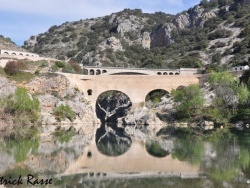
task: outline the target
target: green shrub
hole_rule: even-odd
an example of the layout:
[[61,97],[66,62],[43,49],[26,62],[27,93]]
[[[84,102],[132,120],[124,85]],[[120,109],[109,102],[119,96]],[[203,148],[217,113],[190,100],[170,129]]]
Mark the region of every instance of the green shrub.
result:
[[21,61],[11,61],[7,62],[7,63],[4,69],[6,73],[6,74],[10,75],[14,75],[18,73],[26,67],[24,63]]
[[231,31],[224,29],[219,29],[214,32],[210,34],[209,34],[208,38],[209,40],[213,40],[219,38],[225,38],[229,37],[232,33]]
[[67,65],[65,63],[60,61],[56,61],[55,64],[56,66],[60,68],[63,68]]
[[54,114],[56,119],[59,121],[65,120],[65,118],[68,118],[72,123],[76,117],[76,115],[71,109],[68,105],[60,105],[60,106],[54,109],[53,114]]
[[66,129],[62,129],[59,127],[57,128],[53,134],[53,135],[57,141],[58,140],[61,143],[67,142],[65,143],[69,142],[70,139],[76,134],[76,130],[75,128],[71,126],[69,129],[65,130]]
[[161,148],[161,147],[157,141],[150,141],[146,143],[146,149],[148,152],[150,154],[156,157],[166,157],[164,156],[169,155],[169,152]]
[[32,123],[36,123],[40,116],[40,104],[38,100],[39,99],[34,99],[30,98],[29,93],[28,95],[27,89],[20,87],[18,87],[13,97],[8,98],[6,101],[5,112],[8,113],[12,114],[15,118],[14,120],[19,124],[23,124],[31,122]]

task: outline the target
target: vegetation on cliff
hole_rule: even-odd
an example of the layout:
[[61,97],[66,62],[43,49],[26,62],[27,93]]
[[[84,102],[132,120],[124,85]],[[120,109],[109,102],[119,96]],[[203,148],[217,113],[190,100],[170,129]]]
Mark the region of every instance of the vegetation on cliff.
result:
[[[196,121],[205,120],[212,121],[219,125],[220,124],[226,124],[238,121],[244,121],[249,123],[250,119],[249,118],[250,99],[249,78],[245,78],[248,82],[240,82],[240,79],[227,72],[221,72],[217,73],[212,73],[209,78],[210,90],[214,92],[215,96],[212,101],[211,105],[207,106],[204,105],[204,97],[205,93],[202,93],[201,88],[196,85],[192,85],[179,89],[173,90],[172,93],[173,98],[176,103],[175,107],[176,111],[176,116],[178,120],[185,120]],[[243,75],[248,75],[249,71],[248,71]]]
[[198,5],[176,15],[171,15],[161,12],[157,12],[153,14],[144,13],[138,9],[132,10],[126,9],[122,11],[100,18],[68,22],[58,26],[53,26],[46,32],[30,38],[33,42],[25,41],[25,48],[40,54],[65,60],[71,59],[77,62],[86,65],[92,65],[130,67],[167,68],[192,67],[199,67],[205,65],[214,70],[217,69],[224,70],[231,66],[249,64],[249,43],[250,39],[249,26],[249,2],[240,0],[213,0],[211,1],[203,1]]
[[14,123],[24,125],[28,123],[35,123],[38,121],[40,114],[40,109],[39,102],[37,99],[29,97],[27,90],[24,88],[19,87],[13,96],[10,96],[5,99],[1,99],[1,107],[5,113],[9,113],[14,119]]

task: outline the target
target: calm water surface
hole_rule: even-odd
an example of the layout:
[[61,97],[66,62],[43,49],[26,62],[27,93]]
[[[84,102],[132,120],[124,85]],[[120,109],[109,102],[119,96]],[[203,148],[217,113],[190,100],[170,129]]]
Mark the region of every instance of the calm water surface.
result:
[[[250,135],[249,131],[223,130],[207,133],[204,137],[194,134],[187,130],[177,130],[173,136],[169,137],[159,137],[158,143],[164,151],[161,157],[154,156],[154,152],[162,154],[157,145],[151,145],[151,148],[146,147],[147,143],[132,140],[126,145],[124,141],[116,141],[120,143],[103,142],[101,147],[93,140],[87,145],[85,144],[87,139],[86,135],[76,135],[68,142],[59,141],[51,137],[39,139],[30,139],[2,141],[0,145],[0,169],[1,177],[10,180],[16,179],[21,175],[24,184],[13,187],[23,187],[32,186],[25,184],[28,173],[39,180],[52,179],[52,184],[48,187],[155,187],[188,187],[192,188],[199,187],[250,187]],[[106,139],[110,139],[114,141],[109,135]],[[11,187],[11,185],[6,185],[2,187]],[[119,149],[119,147],[124,147],[124,149]]]

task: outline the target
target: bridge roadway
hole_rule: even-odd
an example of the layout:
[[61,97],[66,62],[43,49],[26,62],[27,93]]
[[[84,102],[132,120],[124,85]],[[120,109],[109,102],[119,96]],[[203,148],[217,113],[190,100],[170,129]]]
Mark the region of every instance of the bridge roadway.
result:
[[172,89],[175,89],[180,86],[187,86],[191,84],[199,84],[200,75],[177,75],[179,76],[171,75],[161,75],[163,76],[155,75],[112,75],[108,76],[100,75],[82,75],[66,73],[59,73],[66,76],[70,81],[78,86],[81,91],[83,91],[86,97],[91,103],[94,108],[95,108],[96,101],[99,95],[106,91],[113,90],[121,91],[127,95],[130,99],[132,103],[132,107],[138,107],[140,103],[145,101],[146,95],[150,92],[157,89],[162,89],[171,92]]

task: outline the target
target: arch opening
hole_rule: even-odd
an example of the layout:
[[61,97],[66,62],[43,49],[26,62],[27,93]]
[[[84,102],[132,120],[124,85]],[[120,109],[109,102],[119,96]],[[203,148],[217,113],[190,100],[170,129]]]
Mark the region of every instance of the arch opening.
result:
[[110,90],[102,93],[98,96],[96,103],[96,112],[97,116],[101,121],[101,126],[97,129],[96,134],[96,140],[97,149],[103,154],[109,156],[118,156],[123,154],[128,151],[132,143],[132,139],[126,134],[125,130],[125,126],[117,123],[118,118],[123,118],[131,108],[132,104],[129,98],[125,93],[118,91],[114,90]]
[[164,72],[163,75],[168,75],[168,73],[166,72]]
[[107,70],[102,70],[102,74],[103,74],[107,73]]
[[177,73],[176,71],[175,75],[179,75],[178,71]]
[[173,72],[170,72],[169,75],[173,75]]
[[91,96],[93,92],[90,88],[89,90],[88,88],[87,93],[90,97]]
[[150,109],[150,108],[154,108],[159,107],[162,105],[164,105],[165,101],[170,97],[170,93],[168,91],[161,89],[155,89],[157,90],[153,90],[148,93],[145,98],[145,106]]
[[23,56],[23,54],[21,53],[18,55]]
[[101,73],[102,72],[98,69],[97,71],[96,69],[96,75],[100,75]]
[[95,71],[92,69],[89,70],[89,75],[95,75]]
[[148,75],[144,73],[134,72],[121,72],[119,73],[114,73],[109,75]]
[[8,52],[4,52],[4,54],[9,55],[9,53]]
[[160,72],[158,72],[157,75],[162,75],[162,73]]
[[16,55],[16,53],[12,53],[11,55]]

